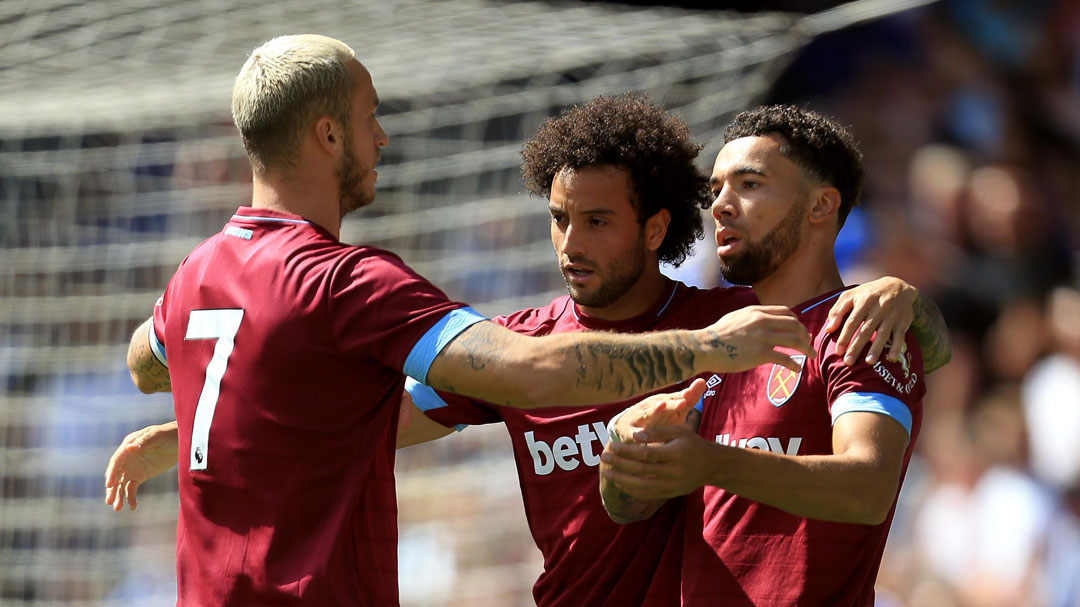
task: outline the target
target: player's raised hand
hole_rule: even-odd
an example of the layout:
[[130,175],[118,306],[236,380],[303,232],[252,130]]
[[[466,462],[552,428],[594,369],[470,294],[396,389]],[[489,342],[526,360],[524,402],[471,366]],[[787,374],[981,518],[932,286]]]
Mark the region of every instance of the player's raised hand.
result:
[[657,394],[645,398],[619,414],[613,429],[621,441],[627,442],[633,440],[634,434],[647,429],[661,426],[682,424],[687,421],[687,416],[701,398],[706,388],[706,382],[698,377],[685,389],[676,392]]
[[844,357],[845,363],[850,366],[856,363],[861,352],[870,344],[869,349],[864,359],[869,365],[877,363],[886,346],[891,343],[888,358],[893,361],[898,358],[905,343],[905,335],[914,320],[913,305],[919,295],[918,290],[901,279],[890,277],[883,277],[843,292],[831,308],[823,330],[827,333],[840,329],[836,344],[836,352]]
[[715,371],[736,372],[747,370],[766,363],[775,363],[795,371],[800,371],[800,364],[792,360],[789,355],[775,350],[778,346],[795,350],[812,358],[816,356],[809,333],[788,307],[775,306],[750,306],[727,314],[703,331],[708,334],[708,338],[718,349],[713,355],[716,361]]
[[177,426],[175,421],[166,424],[149,426],[127,435],[111,457],[105,473],[106,497],[105,501],[117,512],[123,509],[125,498],[132,511],[137,507],[137,489],[143,482],[166,471],[177,463],[178,441]]

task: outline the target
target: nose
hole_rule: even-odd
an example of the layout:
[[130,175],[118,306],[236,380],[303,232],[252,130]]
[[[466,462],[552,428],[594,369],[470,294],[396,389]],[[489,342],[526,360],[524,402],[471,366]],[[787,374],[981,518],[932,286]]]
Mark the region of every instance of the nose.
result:
[[719,221],[723,218],[727,217],[729,218],[737,215],[737,208],[730,193],[730,189],[725,185],[716,195],[710,209],[714,220]]
[[388,137],[382,127],[380,122],[376,119],[375,143],[377,147],[382,147],[388,145]]
[[583,230],[575,229],[571,222],[567,222],[565,229],[561,231],[558,240],[557,247],[560,254],[571,259],[583,256],[586,252],[585,240],[586,240]]

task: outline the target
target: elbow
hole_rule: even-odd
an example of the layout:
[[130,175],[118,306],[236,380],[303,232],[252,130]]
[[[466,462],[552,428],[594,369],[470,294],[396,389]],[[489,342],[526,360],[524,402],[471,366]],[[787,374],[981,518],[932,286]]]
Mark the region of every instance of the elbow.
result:
[[850,507],[842,522],[866,525],[879,525],[886,521],[892,511],[896,498],[896,492],[878,491],[864,493],[849,502]]
[[130,371],[130,376],[134,385],[141,393],[150,394],[157,392],[156,384],[148,379],[143,377],[134,371]]

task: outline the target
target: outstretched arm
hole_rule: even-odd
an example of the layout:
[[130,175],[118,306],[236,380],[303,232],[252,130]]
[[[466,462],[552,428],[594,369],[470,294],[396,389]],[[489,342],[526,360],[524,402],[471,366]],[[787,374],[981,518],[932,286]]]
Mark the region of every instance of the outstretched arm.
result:
[[865,360],[869,364],[876,364],[885,348],[889,346],[888,358],[893,361],[899,357],[905,334],[910,328],[922,351],[925,372],[929,373],[947,363],[951,357],[951,341],[943,316],[933,301],[925,297],[913,286],[898,278],[884,277],[844,291],[831,308],[824,329],[826,333],[839,329],[836,348],[849,366],[856,363],[860,352],[870,344]]
[[156,358],[151,349],[149,341],[149,331],[152,331],[152,319],[148,319],[136,329],[131,339],[127,356],[127,363],[132,381],[139,390],[144,393],[167,392],[171,391],[171,384],[168,369]]
[[522,336],[489,322],[479,322],[464,330],[437,355],[427,372],[426,383],[433,387],[507,405],[519,407],[598,403],[625,399],[678,382],[705,371],[736,372],[771,362],[796,370],[798,365],[773,347],[784,346],[814,356],[807,331],[789,309],[781,306],[753,306],[728,314],[706,329],[631,335],[607,333],[573,333],[534,337]]

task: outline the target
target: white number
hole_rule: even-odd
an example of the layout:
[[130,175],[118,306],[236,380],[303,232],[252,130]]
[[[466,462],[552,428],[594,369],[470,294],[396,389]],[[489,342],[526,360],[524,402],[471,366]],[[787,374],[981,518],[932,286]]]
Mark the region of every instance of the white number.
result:
[[195,411],[192,433],[190,460],[190,470],[203,470],[207,468],[209,432],[219,396],[221,380],[227,368],[229,358],[234,348],[234,341],[243,317],[244,309],[213,309],[209,310],[191,310],[185,339],[217,339],[213,354],[206,368],[204,384]]

